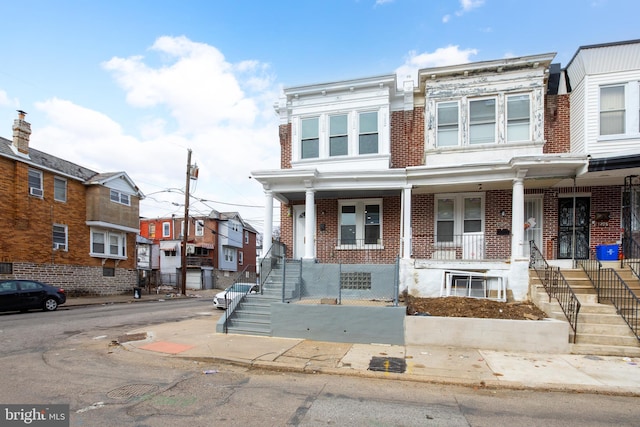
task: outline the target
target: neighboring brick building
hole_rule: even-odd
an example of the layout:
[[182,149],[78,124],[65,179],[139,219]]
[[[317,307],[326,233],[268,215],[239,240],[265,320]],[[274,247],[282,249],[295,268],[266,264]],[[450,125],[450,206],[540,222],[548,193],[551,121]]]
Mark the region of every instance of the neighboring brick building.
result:
[[125,172],[99,173],[29,147],[31,127],[25,120],[25,113],[20,111],[19,118],[14,121],[12,141],[0,138],[0,221],[5,233],[0,243],[0,278],[29,278],[64,287],[69,295],[100,295],[130,292],[137,282],[136,261],[136,237],[138,233],[139,201],[143,195]]
[[[280,202],[281,240],[286,246],[287,256],[311,263],[388,263],[400,256],[400,289],[419,296],[448,295],[451,277],[481,274],[499,283],[516,300],[527,299],[530,242],[534,243],[554,265],[572,267],[577,260],[590,257],[598,245],[621,243],[623,193],[629,197],[629,205],[640,212],[640,119],[640,40],[581,47],[565,69],[552,63],[555,53],[472,63],[418,70],[418,85],[404,81],[400,90],[395,74],[286,88],[276,108],[280,121],[281,170],[253,171],[253,176],[263,185],[266,197],[264,252],[270,251],[273,198]],[[640,221],[631,215],[626,228],[639,228]]]
[[[242,272],[255,281],[256,269],[256,230],[242,219],[237,212],[218,212],[214,210],[207,216],[190,216],[187,238],[186,258],[187,264],[187,288],[192,289],[208,288],[212,286],[223,288]],[[181,266],[184,223],[182,215],[163,218],[140,218],[140,235],[151,240],[159,247],[160,284],[175,285],[179,282],[179,270]]]

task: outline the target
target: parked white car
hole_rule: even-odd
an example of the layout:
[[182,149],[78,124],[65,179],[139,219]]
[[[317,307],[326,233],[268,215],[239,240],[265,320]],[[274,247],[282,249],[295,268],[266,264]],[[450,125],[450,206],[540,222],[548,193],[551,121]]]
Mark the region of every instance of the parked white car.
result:
[[229,302],[239,300],[245,295],[249,293],[257,293],[258,289],[258,285],[251,283],[235,283],[223,291],[216,294],[213,300],[214,307],[221,309],[226,309]]

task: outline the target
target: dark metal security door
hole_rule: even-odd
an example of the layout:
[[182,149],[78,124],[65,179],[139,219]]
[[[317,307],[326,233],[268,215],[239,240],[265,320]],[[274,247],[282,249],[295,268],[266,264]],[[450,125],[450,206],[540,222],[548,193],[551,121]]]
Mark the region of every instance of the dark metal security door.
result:
[[[558,259],[589,259],[589,235],[590,213],[590,197],[575,197],[575,216],[574,213],[574,198],[560,198],[558,212]],[[575,248],[575,255],[573,252]]]

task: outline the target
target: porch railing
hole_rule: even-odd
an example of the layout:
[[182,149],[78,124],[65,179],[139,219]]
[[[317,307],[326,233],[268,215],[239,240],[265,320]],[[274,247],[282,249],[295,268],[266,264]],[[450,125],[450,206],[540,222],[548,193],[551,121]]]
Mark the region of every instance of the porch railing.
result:
[[550,303],[552,298],[556,298],[568,321],[570,326],[573,331],[573,344],[576,340],[578,317],[581,305],[576,296],[558,267],[550,266],[547,262],[538,248],[532,240],[530,243],[530,263],[529,267],[535,271],[549,297]]
[[271,247],[265,255],[261,260],[260,269],[260,288],[262,293],[262,285],[264,284],[276,265],[284,265],[284,262],[286,254],[286,245],[278,241],[274,241],[271,246]]
[[630,268],[637,277],[640,277],[640,246],[637,242],[633,237],[633,234],[629,233],[628,236],[625,232],[625,237],[623,237],[622,247],[623,249],[623,265],[629,266]]
[[500,260],[509,259],[511,252],[511,236],[508,230],[499,230],[495,233],[459,234],[427,233],[412,236],[412,257],[417,258],[429,259],[439,261],[456,260],[461,261]]
[[589,277],[597,292],[598,303],[609,302],[614,305],[618,313],[628,325],[638,340],[640,340],[640,320],[638,312],[640,308],[640,301],[637,295],[629,288],[627,284],[618,274],[614,269],[603,267],[601,262],[595,258],[595,254],[591,250],[591,255],[589,260],[579,260],[578,263]]
[[[250,271],[255,269],[253,265],[247,265],[236,277],[232,285],[228,287],[224,294],[224,302],[225,308],[223,328],[225,334],[228,332],[228,324],[230,317],[245,296],[251,292],[257,292],[258,285],[256,283],[257,279],[254,272]],[[256,284],[252,287],[247,286],[246,292],[240,290],[239,284],[245,284],[243,283],[252,284]]]

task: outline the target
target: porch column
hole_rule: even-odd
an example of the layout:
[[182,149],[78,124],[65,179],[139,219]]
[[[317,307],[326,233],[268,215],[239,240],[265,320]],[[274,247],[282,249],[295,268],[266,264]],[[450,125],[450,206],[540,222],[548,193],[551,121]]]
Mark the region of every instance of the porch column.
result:
[[402,259],[410,259],[411,255],[412,239],[411,209],[412,196],[411,192],[412,188],[410,186],[403,189],[402,207],[403,223],[402,235],[403,240]]
[[304,259],[314,259],[315,257],[314,251],[315,247],[315,225],[316,221],[315,216],[315,205],[314,198],[315,192],[313,189],[307,188],[305,202],[305,231],[304,254]]
[[525,170],[519,170],[513,182],[512,195],[512,233],[511,256],[511,260],[522,259],[524,256],[524,202],[524,177],[527,171]]
[[268,189],[265,193],[265,212],[264,219],[263,242],[263,256],[266,256],[271,248],[272,244],[273,215],[273,192]]

